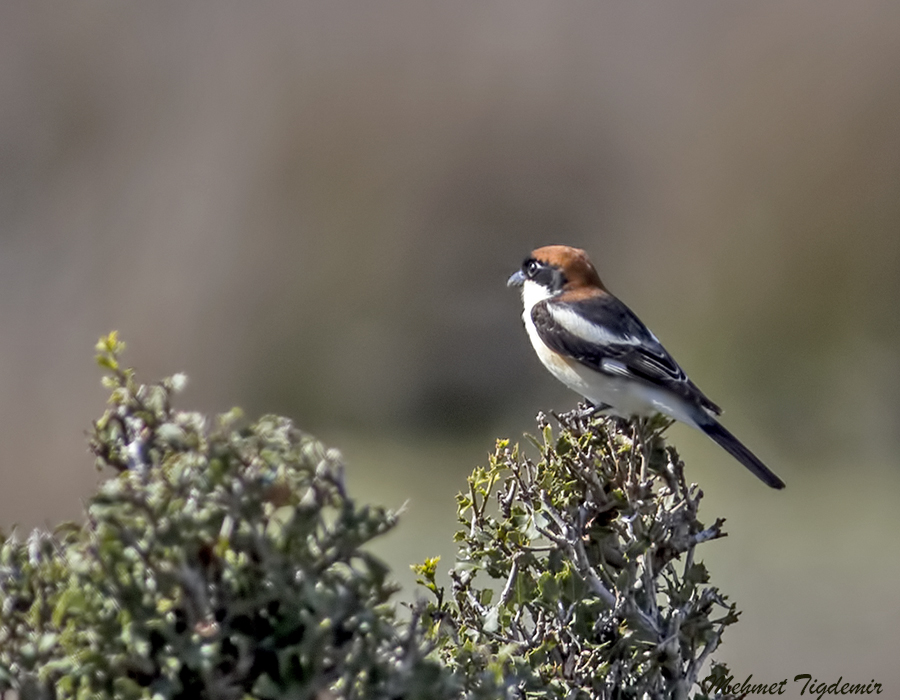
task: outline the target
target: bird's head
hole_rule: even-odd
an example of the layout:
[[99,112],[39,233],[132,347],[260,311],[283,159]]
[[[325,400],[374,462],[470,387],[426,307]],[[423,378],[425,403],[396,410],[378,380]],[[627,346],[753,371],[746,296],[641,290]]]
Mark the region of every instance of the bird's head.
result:
[[552,298],[564,293],[573,300],[596,294],[605,290],[597,272],[584,250],[560,245],[554,245],[537,248],[523,263],[521,268],[508,279],[507,286],[523,287],[523,296],[531,297]]

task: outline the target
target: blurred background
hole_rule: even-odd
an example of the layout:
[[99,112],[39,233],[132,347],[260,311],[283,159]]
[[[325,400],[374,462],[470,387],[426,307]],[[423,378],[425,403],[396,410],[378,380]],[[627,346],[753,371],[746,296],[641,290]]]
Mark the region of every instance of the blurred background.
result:
[[669,431],[693,478],[704,485],[706,521],[726,516],[729,538],[703,546],[713,580],[745,610],[718,655],[739,677],[773,682],[806,672],[822,680],[876,681],[898,693],[900,473],[900,3],[869,1],[618,3],[475,2],[123,3],[101,0],[64,4],[9,0],[0,5],[0,523],[5,531],[76,519],[99,477],[86,450],[84,432],[105,407],[92,347],[100,335],[117,328],[130,346],[126,358],[147,382],[181,370],[191,377],[183,408],[282,413],[345,452],[352,489],[360,498],[407,509],[400,528],[377,547],[411,595],[409,564],[439,553],[452,563],[456,493],[499,435],[518,439],[539,410],[571,408],[577,399],[540,367],[521,328],[519,299],[504,283],[534,246],[560,242],[587,248],[607,285],[641,316],[707,394],[727,409],[724,422],[789,483],[784,493],[769,491],[705,437],[679,425]]

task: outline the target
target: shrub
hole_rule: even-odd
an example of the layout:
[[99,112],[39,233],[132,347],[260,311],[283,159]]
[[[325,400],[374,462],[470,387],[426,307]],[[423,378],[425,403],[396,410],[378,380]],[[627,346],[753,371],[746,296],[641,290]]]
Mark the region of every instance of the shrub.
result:
[[13,533],[0,545],[0,696],[13,689],[22,700],[33,698],[310,698],[436,698],[671,698],[706,697],[697,688],[702,667],[737,614],[712,585],[694,553],[696,545],[722,535],[720,520],[707,529],[696,520],[700,491],[686,484],[680,460],[659,434],[664,425],[583,419],[578,412],[559,417],[559,434],[540,416],[537,461],[501,440],[487,467],[476,469],[460,502],[459,562],[450,570],[450,593],[436,581],[437,559],[414,568],[431,595],[398,614],[388,568],[364,546],[396,525],[397,514],[352,500],[345,489],[341,456],[275,415],[241,427],[237,410],[213,419],[173,408],[173,397],[185,382],[182,375],[144,386],[119,362],[123,346],[113,333],[98,344],[98,359],[111,392],[109,409],[93,426],[89,442],[100,469],[113,472],[88,502],[84,524],[62,524],[53,532],[34,531],[24,542]]
[[[683,466],[674,449],[666,446],[660,434],[668,424],[661,420],[627,423],[613,419],[587,421],[578,411],[556,417],[563,429],[555,437],[545,416],[538,416],[541,440],[531,438],[540,455],[537,461],[524,457],[518,447],[500,440],[487,468],[478,468],[468,480],[469,490],[458,497],[460,522],[466,527],[455,535],[459,545],[458,562],[450,571],[451,595],[435,583],[436,559],[416,568],[422,584],[432,591],[430,636],[438,642],[440,658],[474,686],[485,672],[514,680],[519,696],[547,698],[686,699],[698,683],[704,663],[719,645],[724,628],[737,620],[737,611],[709,582],[706,567],[694,557],[696,545],[723,536],[721,519],[706,528],[696,518],[701,491],[685,482]],[[721,664],[714,669],[716,676],[728,672]]]

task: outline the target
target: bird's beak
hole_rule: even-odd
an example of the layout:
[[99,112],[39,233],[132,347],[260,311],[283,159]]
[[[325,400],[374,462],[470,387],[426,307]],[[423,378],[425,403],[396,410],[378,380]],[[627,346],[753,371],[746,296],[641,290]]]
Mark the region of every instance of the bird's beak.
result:
[[507,284],[508,287],[519,287],[523,285],[526,280],[525,276],[521,270],[519,270],[509,277]]

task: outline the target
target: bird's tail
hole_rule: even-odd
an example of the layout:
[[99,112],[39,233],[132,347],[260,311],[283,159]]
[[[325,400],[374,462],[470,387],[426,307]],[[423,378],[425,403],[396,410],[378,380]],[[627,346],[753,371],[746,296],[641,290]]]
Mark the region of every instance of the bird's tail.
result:
[[715,420],[711,418],[702,422],[699,426],[701,430],[767,485],[773,488],[780,489],[785,487],[784,482],[770,470],[747,448],[730,432]]

